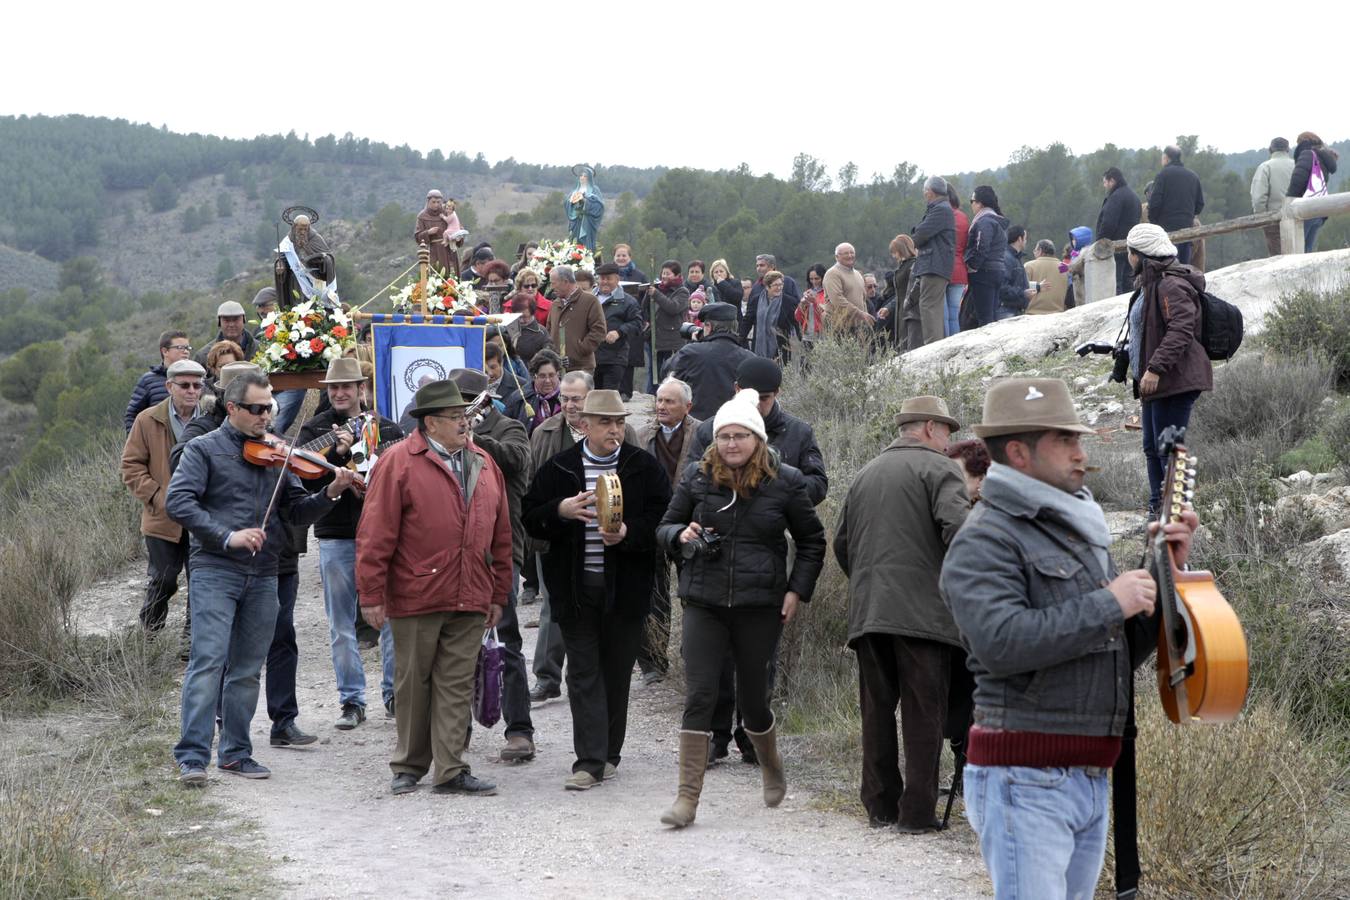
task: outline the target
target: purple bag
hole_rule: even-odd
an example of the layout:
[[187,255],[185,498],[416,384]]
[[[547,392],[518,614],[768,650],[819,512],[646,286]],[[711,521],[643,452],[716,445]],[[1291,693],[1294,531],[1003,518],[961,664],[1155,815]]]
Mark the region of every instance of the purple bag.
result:
[[489,729],[501,719],[502,705],[501,701],[504,661],[503,646],[498,642],[495,627],[484,635],[476,667],[473,703],[473,719],[484,727]]

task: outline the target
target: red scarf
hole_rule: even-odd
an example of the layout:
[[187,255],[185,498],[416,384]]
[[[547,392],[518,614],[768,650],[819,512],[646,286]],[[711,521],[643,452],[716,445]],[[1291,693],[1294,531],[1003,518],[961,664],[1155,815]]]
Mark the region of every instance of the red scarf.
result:
[[669,279],[662,279],[660,283],[660,290],[665,294],[673,294],[675,291],[684,286],[684,279],[680,276],[675,276]]

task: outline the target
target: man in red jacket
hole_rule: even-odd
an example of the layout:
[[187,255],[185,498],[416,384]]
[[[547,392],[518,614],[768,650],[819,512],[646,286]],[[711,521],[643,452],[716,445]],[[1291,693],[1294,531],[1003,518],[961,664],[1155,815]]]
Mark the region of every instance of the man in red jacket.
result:
[[495,794],[496,786],[473,776],[463,758],[478,651],[484,630],[497,624],[512,583],[512,539],[508,495],[501,472],[485,451],[469,441],[470,424],[465,418],[467,403],[453,381],[434,381],[418,390],[409,414],[417,420],[417,431],[385,453],[373,473],[357,534],[357,587],[363,616],[376,629],[389,618],[395,644],[395,713],[398,741],[391,765],[393,794],[411,793],[434,764],[433,793]]

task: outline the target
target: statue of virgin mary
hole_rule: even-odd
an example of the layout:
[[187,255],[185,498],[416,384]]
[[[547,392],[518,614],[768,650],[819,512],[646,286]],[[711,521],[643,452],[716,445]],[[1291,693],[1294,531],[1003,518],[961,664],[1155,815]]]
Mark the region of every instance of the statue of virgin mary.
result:
[[592,251],[596,248],[605,206],[603,196],[594,183],[594,169],[588,165],[573,166],[573,171],[578,177],[576,188],[565,201],[565,209],[569,224],[569,233],[572,240]]

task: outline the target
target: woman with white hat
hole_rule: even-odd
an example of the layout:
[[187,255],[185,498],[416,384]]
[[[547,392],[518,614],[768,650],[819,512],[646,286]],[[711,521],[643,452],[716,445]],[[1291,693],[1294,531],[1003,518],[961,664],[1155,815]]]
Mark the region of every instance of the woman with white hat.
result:
[[[711,727],[724,656],[729,646],[736,663],[738,704],[761,765],[765,805],[776,807],[784,798],[786,786],[769,697],[768,673],[784,624],[792,618],[800,603],[808,602],[823,565],[826,544],[822,525],[807,494],[806,481],[798,469],[780,462],[768,443],[756,391],[743,390],[721,407],[714,418],[714,439],[700,461],[688,467],[656,533],[659,545],[683,558],[678,587],[683,606],[683,654],[686,673],[686,699],[680,735],[680,774],[677,800],[661,821],[682,828],[694,820],[708,758]],[[791,535],[797,552],[789,572],[786,533]]]
[[1157,451],[1157,435],[1169,426],[1187,427],[1192,408],[1201,391],[1213,390],[1212,364],[1199,339],[1201,332],[1200,294],[1205,290],[1205,277],[1199,270],[1178,262],[1176,249],[1161,226],[1145,223],[1132,227],[1127,236],[1127,256],[1137,281],[1128,312],[1130,369],[1136,396],[1141,399],[1143,446],[1150,485],[1149,512],[1153,515],[1159,504],[1166,463]]

